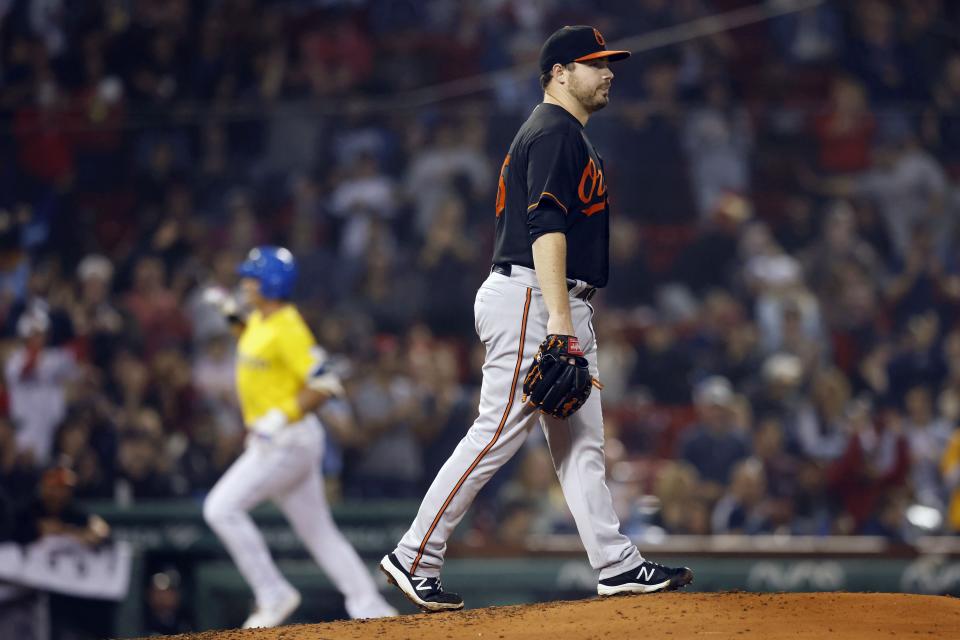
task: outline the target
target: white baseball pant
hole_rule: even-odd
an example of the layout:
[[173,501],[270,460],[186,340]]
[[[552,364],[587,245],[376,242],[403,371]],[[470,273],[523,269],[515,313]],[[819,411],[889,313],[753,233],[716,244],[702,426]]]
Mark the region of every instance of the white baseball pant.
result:
[[211,490],[204,504],[204,518],[224,544],[243,577],[252,589],[258,607],[269,607],[286,597],[294,589],[277,569],[261,534],[247,512],[268,498],[279,507],[314,559],[344,596],[346,609],[351,618],[381,617],[394,611],[381,596],[372,577],[353,548],[337,528],[325,497],[320,470],[320,462],[324,446],[324,433],[318,419],[312,413],[296,423],[288,425],[268,443],[251,436],[246,449]]
[[[523,378],[545,334],[548,314],[534,270],[513,265],[510,277],[493,272],[478,290],[475,303],[476,331],[487,349],[483,366],[479,415],[430,486],[413,523],[394,552],[410,572],[425,577],[437,577],[442,566],[448,538],[488,479],[516,453],[537,421],[543,428],[563,491],[592,567],[600,571],[600,579],[611,577],[640,564],[644,560],[635,546],[622,532],[605,479],[604,439],[600,393],[596,388],[578,412],[564,420],[542,414],[521,403]],[[570,303],[574,328],[593,375],[597,377],[597,344],[592,322],[593,308],[589,303],[571,296]]]

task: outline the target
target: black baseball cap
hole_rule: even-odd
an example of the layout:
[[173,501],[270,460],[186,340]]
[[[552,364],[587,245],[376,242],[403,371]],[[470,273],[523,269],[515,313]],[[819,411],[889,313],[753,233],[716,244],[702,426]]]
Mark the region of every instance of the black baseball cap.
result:
[[546,41],[541,50],[539,59],[541,72],[547,72],[557,63],[564,65],[573,62],[582,62],[602,58],[606,58],[612,61],[625,59],[631,55],[629,51],[607,50],[605,41],[601,33],[596,28],[585,25],[565,26],[552,34]]

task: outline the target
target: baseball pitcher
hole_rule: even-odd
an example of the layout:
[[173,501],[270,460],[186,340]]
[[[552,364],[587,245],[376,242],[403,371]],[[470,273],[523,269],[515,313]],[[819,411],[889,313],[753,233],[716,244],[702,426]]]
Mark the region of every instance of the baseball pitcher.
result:
[[462,597],[443,590],[439,578],[448,538],[483,485],[517,451],[537,422],[543,428],[564,494],[593,568],[599,571],[598,594],[645,593],[681,588],[694,579],[690,568],[669,568],[643,558],[634,544],[622,533],[605,480],[602,415],[596,362],[597,347],[590,300],[608,281],[609,212],[603,162],[583,130],[591,114],[607,105],[613,74],[608,63],[628,57],[630,52],[608,50],[600,31],[586,25],[560,28],[544,44],[539,57],[544,98],[517,133],[502,164],[496,202],[496,240],[491,273],[478,291],[475,303],[476,329],[486,348],[479,415],[429,488],[414,522],[394,551],[383,558],[379,568],[415,605],[428,612],[463,608]]

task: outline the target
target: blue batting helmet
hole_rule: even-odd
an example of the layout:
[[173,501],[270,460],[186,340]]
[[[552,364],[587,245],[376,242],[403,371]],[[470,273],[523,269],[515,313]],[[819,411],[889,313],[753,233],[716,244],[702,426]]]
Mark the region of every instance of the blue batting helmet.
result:
[[293,289],[297,275],[296,263],[291,252],[285,248],[276,246],[260,246],[252,249],[245,260],[238,268],[238,274],[242,277],[248,277],[258,280],[260,284],[260,293],[264,298],[273,299],[288,299],[292,297]]

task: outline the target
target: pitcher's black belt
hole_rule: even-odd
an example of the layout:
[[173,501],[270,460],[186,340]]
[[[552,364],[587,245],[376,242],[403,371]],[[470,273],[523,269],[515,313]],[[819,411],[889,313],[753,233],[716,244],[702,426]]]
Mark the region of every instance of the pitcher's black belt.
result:
[[[584,301],[590,301],[597,291],[597,287],[586,285],[588,286],[581,286],[579,291],[572,293],[573,296]],[[496,264],[491,267],[493,272],[509,277],[511,276],[513,264]],[[577,280],[566,279],[568,291],[573,292],[578,286]]]

